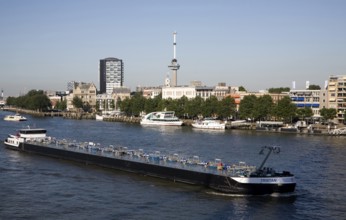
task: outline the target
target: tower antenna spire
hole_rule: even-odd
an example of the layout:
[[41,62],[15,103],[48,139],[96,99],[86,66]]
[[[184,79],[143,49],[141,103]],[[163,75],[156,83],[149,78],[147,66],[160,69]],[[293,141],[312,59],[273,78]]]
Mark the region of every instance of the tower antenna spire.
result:
[[175,32],[177,31],[173,32],[173,53],[174,51],[173,55],[173,59],[176,59],[176,36],[177,32]]

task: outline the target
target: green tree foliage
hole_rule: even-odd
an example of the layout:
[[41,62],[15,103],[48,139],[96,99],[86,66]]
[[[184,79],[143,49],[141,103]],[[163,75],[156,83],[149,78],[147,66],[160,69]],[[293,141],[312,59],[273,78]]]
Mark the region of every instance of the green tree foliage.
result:
[[8,97],[6,101],[7,101],[7,104],[13,106],[26,109],[41,111],[47,110],[51,108],[51,103],[49,99],[44,93],[42,90],[30,90],[26,95],[17,97],[18,98],[12,97]]
[[254,110],[254,116],[256,120],[270,120],[272,114],[273,108],[273,101],[270,95],[265,95],[260,97],[255,101]]
[[256,115],[255,112],[255,105],[257,98],[255,95],[248,95],[243,98],[243,100],[241,100],[239,108],[239,114],[240,118],[245,119],[249,119],[254,120]]
[[109,108],[112,109],[116,108],[115,107],[115,101],[112,99],[110,103],[110,104]]
[[269,88],[268,91],[270,93],[276,93],[289,92],[290,90],[290,88],[288,87],[280,87],[278,88]]
[[92,109],[91,105],[87,102],[85,104],[84,102],[82,108],[84,112],[91,112],[92,110]]
[[246,87],[241,86],[239,87],[239,91],[243,91],[245,92],[248,91],[244,88]]
[[292,119],[295,117],[296,113],[296,106],[292,103],[290,98],[287,96],[286,96],[279,100],[277,104],[274,108],[274,113],[276,117],[282,120],[284,120],[284,122],[292,122]]
[[176,107],[175,112],[178,118],[179,117],[183,117],[187,112],[186,110],[187,110],[188,101],[189,101],[187,97],[185,96],[182,97],[176,101]]
[[80,109],[78,108],[83,108],[83,103],[82,99],[77,96],[74,96],[73,101],[72,99],[72,104],[75,108]]
[[336,117],[336,113],[337,113],[336,109],[332,108],[324,108],[320,110],[320,114],[324,119],[328,121],[329,120],[331,120],[335,118]]
[[14,97],[9,96],[6,100],[6,104],[9,106],[16,106],[16,98]]
[[121,111],[125,113],[125,115],[130,116],[132,115],[131,103],[131,99],[127,97],[125,99],[118,103]]
[[210,98],[206,99],[206,101],[204,103],[203,110],[204,108],[203,115],[206,116],[218,117],[217,113],[219,108],[219,102],[215,96],[211,96]]
[[309,88],[307,89],[312,90],[319,90],[322,88],[318,85],[309,85]]
[[[236,106],[233,98],[227,97],[219,101],[218,101],[216,97],[211,97],[205,100],[199,96],[193,99],[188,99],[185,97],[176,100],[170,99],[162,99],[160,95],[153,99],[149,98],[149,99],[144,98],[141,94],[136,94],[130,98],[127,98],[121,101],[118,100],[117,104],[122,112],[123,112],[128,116],[139,116],[142,111],[147,113],[157,111],[161,111],[165,110],[170,111],[175,111],[177,116],[181,118],[182,117],[196,118],[199,116],[208,117],[212,117],[216,116],[220,118],[227,118],[236,114]],[[250,95],[244,97],[240,104],[238,114],[242,119],[261,120],[271,120],[274,116],[278,119],[287,122],[291,122],[297,115],[307,117],[311,117],[312,115],[311,109],[297,110],[296,106],[293,104],[288,96],[283,98],[275,105],[270,95],[265,95],[258,98],[254,95]]]
[[205,117],[218,116],[222,118],[225,118],[235,114],[235,106],[234,99],[229,97],[222,100],[218,101],[216,97],[211,97],[205,101],[199,96],[193,99],[189,99],[184,96],[182,98],[174,100],[172,99],[162,99],[162,96],[157,96],[151,100],[151,98],[147,99],[140,95],[136,94],[130,98],[127,98],[120,102],[116,102],[122,112],[123,112],[128,116],[138,116],[143,111],[147,113],[157,111],[175,111],[176,116],[181,118],[184,117],[195,118],[201,115]]
[[141,93],[137,93],[132,97],[131,101],[132,115],[137,116],[139,116],[142,111],[144,110],[145,104],[146,99],[143,97]]
[[186,112],[190,118],[196,118],[200,115],[202,115],[203,110],[204,100],[199,96],[198,96],[195,98],[188,101],[186,108]]
[[58,101],[56,104],[56,109],[62,110],[66,110],[67,106],[67,101],[65,100],[61,100],[63,101]]
[[144,107],[144,111],[147,112],[152,112],[156,111],[157,107],[155,103],[154,99],[150,98],[146,100]]
[[227,97],[223,99],[219,102],[218,112],[217,113],[220,118],[227,118],[231,116],[234,116],[236,111],[236,107],[234,98],[232,98],[228,96],[229,97]]
[[296,115],[297,115],[299,119],[305,120],[305,119],[313,116],[313,112],[311,108],[306,107],[304,108],[298,108],[296,111]]

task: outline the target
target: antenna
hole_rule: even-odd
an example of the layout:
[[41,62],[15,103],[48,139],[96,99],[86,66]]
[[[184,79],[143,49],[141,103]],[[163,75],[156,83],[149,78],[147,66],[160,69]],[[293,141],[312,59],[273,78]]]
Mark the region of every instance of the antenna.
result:
[[176,36],[177,32],[175,32],[177,31],[173,32],[173,59],[176,59]]

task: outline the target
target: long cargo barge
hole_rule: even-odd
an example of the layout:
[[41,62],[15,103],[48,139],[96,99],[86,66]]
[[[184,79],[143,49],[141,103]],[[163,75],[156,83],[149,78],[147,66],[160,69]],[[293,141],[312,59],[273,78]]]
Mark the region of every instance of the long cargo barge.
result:
[[116,147],[112,146],[102,147],[98,144],[87,142],[80,143],[61,140],[46,136],[46,129],[22,129],[15,135],[10,135],[5,139],[4,143],[6,147],[11,149],[62,159],[109,168],[165,179],[172,181],[204,186],[219,192],[230,194],[244,194],[259,195],[275,193],[287,193],[294,192],[296,184],[294,175],[287,171],[277,172],[273,168],[263,167],[266,161],[271,153],[279,153],[280,147],[264,146],[260,152],[267,150],[267,154],[263,162],[258,168],[254,166],[250,166],[243,162],[239,162],[239,164],[227,165],[222,163],[220,159],[210,162],[203,162],[196,156],[187,159],[180,157],[176,154],[166,156],[157,151],[151,154],[145,153],[142,149],[136,150],[129,150],[125,147]]

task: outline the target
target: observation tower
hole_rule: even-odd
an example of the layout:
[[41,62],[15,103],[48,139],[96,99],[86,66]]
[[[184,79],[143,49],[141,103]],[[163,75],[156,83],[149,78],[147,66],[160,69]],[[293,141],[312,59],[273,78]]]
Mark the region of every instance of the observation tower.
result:
[[175,87],[177,86],[177,71],[180,67],[181,66],[177,63],[176,54],[176,38],[177,32],[173,32],[173,58],[170,65],[168,66],[172,71],[172,78],[170,86]]

